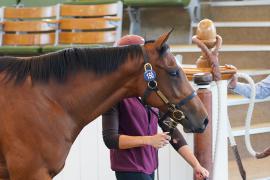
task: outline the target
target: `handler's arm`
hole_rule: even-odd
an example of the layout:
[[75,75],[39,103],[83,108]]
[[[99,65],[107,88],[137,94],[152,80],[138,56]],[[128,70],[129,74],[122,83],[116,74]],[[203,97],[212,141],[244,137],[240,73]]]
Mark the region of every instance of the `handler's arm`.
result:
[[159,120],[158,125],[159,123],[159,125],[163,131],[164,132],[170,132],[171,138],[170,143],[177,152],[182,146],[187,145],[187,143],[181,133],[177,128],[175,128],[172,130],[165,124],[164,123],[164,122]]
[[[184,138],[178,128],[173,128],[175,129],[171,130],[171,138],[170,142],[171,144],[174,148],[185,160],[190,166],[194,169],[195,175],[196,180],[200,180],[209,176],[209,172],[203,167],[201,165],[195,156],[192,151],[187,144]],[[170,131],[170,128],[166,125],[163,122],[159,121],[159,125],[162,129],[164,131]]]
[[170,129],[167,125],[160,121],[159,120],[159,125],[164,132],[171,132],[171,138],[170,143],[173,147],[188,163],[194,168],[199,165],[200,165],[198,161],[187,144],[187,143],[183,136],[179,130],[178,128],[174,128],[174,129],[170,131]]
[[[194,168],[200,164],[196,158],[187,144],[187,143],[183,136],[179,130],[178,128],[173,128],[175,129],[171,130],[171,138],[170,143],[173,147],[188,163],[189,164]],[[170,132],[170,128],[166,125],[163,122],[159,121],[159,125],[164,132]]]
[[103,139],[106,146],[110,149],[126,149],[148,145],[150,145],[154,146],[160,143],[162,139],[164,139],[168,136],[165,134],[158,134],[154,136],[131,136],[119,134],[119,107],[115,106],[105,113],[102,116]]

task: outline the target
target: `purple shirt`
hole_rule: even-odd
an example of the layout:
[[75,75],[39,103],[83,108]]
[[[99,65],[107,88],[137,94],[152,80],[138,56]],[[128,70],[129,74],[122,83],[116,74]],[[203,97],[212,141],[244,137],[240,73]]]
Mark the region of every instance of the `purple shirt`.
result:
[[[122,100],[119,104],[119,134],[122,134],[132,136],[139,136],[156,135],[157,131],[158,120],[156,116],[153,112],[149,111],[150,115],[150,121],[149,121],[147,109],[141,104],[137,98],[129,98]],[[119,149],[110,149],[111,166],[112,170],[116,171],[133,172],[142,172],[148,174],[152,174],[157,167],[158,163],[158,158],[157,151],[154,147],[150,146],[142,146],[144,147],[139,147],[128,149],[123,150]]]
[[180,132],[177,128],[173,129],[173,130],[169,127],[161,120],[158,122],[157,114],[158,110],[153,108],[151,110],[147,109],[141,104],[139,99],[135,98],[128,98],[123,100],[102,115],[102,129],[103,139],[106,146],[110,149],[111,159],[111,166],[112,170],[116,171],[133,172],[142,172],[148,174],[152,174],[157,167],[158,161],[157,150],[151,146],[146,146],[134,148],[127,149],[123,150],[119,149],[119,139],[120,135],[137,136],[142,136],[155,135],[157,132],[157,125],[159,125],[164,132],[170,132],[172,139],[169,141],[177,152],[182,146],[187,145],[185,140]]

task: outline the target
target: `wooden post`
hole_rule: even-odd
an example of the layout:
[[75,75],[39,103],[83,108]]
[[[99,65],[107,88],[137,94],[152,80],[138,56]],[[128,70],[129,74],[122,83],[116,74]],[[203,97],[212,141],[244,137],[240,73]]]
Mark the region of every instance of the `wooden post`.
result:
[[[194,151],[195,155],[203,167],[204,167],[208,170],[210,175],[209,180],[212,180],[213,171],[212,146],[213,139],[212,136],[212,126],[213,128],[212,119],[212,94],[210,90],[209,91],[210,84],[212,80],[212,76],[210,73],[204,74],[206,73],[194,74],[194,82],[198,85],[198,89],[197,93],[204,105],[207,110],[208,114],[208,118],[209,120],[208,125],[204,133],[200,134],[196,134],[194,137]],[[210,50],[216,45],[216,29],[213,22],[209,19],[205,19],[200,21],[197,28],[196,33],[196,37],[207,46]],[[196,62],[197,68],[211,68],[210,62],[207,56],[202,51],[202,54]]]
[[[221,45],[221,37],[217,37],[216,29],[213,22],[209,19],[205,19],[199,22],[196,32],[196,36],[193,37],[193,41],[203,50],[201,55],[196,62],[196,68],[184,68],[184,70],[190,80],[194,79],[194,81],[198,86],[198,95],[201,99],[205,106],[208,112],[208,116],[209,120],[208,126],[203,134],[196,134],[194,137],[194,152],[202,166],[208,170],[210,174],[209,180],[217,179],[217,177],[213,177],[213,174],[219,174],[223,171],[225,171],[222,177],[218,178],[226,180],[228,179],[228,171],[227,167],[228,163],[227,158],[227,145],[226,124],[225,119],[227,115],[227,84],[226,80],[230,79],[236,72],[236,68],[233,68],[225,66],[218,66],[216,57],[210,60],[208,59],[210,55],[205,54],[206,48],[210,49],[208,53],[217,56],[219,52],[217,52]],[[214,86],[219,86],[218,91],[219,92],[213,91],[213,96],[219,95],[218,105],[212,106],[212,102],[216,104],[217,100],[212,101],[212,92],[204,85],[210,84],[211,80],[208,78],[213,72],[220,73],[220,78],[218,74],[213,74],[213,79],[218,82]],[[213,128],[217,123],[219,121],[219,131],[221,135],[217,136],[215,132],[213,132]],[[211,152],[215,149],[216,152]],[[216,164],[213,164],[214,159]],[[209,73],[207,75],[202,73]],[[201,72],[201,74],[195,74]],[[217,157],[213,157],[214,154]],[[215,143],[218,141],[217,145]],[[202,43],[205,45],[204,47]]]
[[197,92],[198,96],[201,100],[207,110],[208,115],[208,119],[209,121],[207,127],[204,132],[205,133],[199,134],[195,134],[194,137],[194,153],[201,165],[209,171],[210,175],[210,176],[209,180],[213,179],[211,177],[213,168],[212,149],[212,98],[212,94],[210,89],[209,91],[211,80],[212,82],[212,77],[211,73],[197,73],[199,74],[194,74],[194,81],[197,85],[198,89]]

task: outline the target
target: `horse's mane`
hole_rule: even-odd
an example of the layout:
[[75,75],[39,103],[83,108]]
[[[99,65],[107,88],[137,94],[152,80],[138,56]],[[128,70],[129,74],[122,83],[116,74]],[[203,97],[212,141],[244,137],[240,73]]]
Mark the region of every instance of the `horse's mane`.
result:
[[71,48],[52,53],[47,54],[39,56],[35,56],[30,58],[18,58],[14,57],[6,56],[0,58],[0,72],[5,72],[7,81],[15,80],[16,83],[24,82],[26,78],[30,75],[33,82],[38,81],[44,82],[48,82],[51,77],[59,82],[64,82],[69,74],[78,72],[82,70],[91,71],[97,74],[104,74],[109,73],[114,71],[122,64],[128,59],[128,56],[135,57],[141,55],[142,51],[140,45],[131,45],[129,46],[120,47],[102,48]]

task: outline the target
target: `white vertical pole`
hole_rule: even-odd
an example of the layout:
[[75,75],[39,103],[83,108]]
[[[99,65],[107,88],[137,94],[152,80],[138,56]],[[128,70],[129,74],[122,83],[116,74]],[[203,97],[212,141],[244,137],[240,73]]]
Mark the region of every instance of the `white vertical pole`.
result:
[[[171,180],[170,177],[170,156],[170,147],[168,146],[163,147],[165,148],[160,148],[158,151],[158,164],[159,164],[158,168],[158,172],[156,172],[156,174],[155,179],[157,180],[159,175],[159,180],[165,179],[167,180]],[[163,131],[159,128],[158,127],[158,132],[162,132]]]
[[[226,79],[221,81],[217,82],[220,89],[218,94],[218,90],[217,85],[216,83],[212,83],[212,89],[211,87],[212,92],[213,116],[213,148],[213,158],[214,162],[213,166],[213,180],[228,180],[228,153],[227,132],[227,124],[226,120],[227,116],[227,83]],[[217,122],[219,119],[219,129],[217,133],[217,129]],[[218,133],[219,133],[217,142],[216,140],[217,134]],[[219,111],[218,109],[219,106]]]

